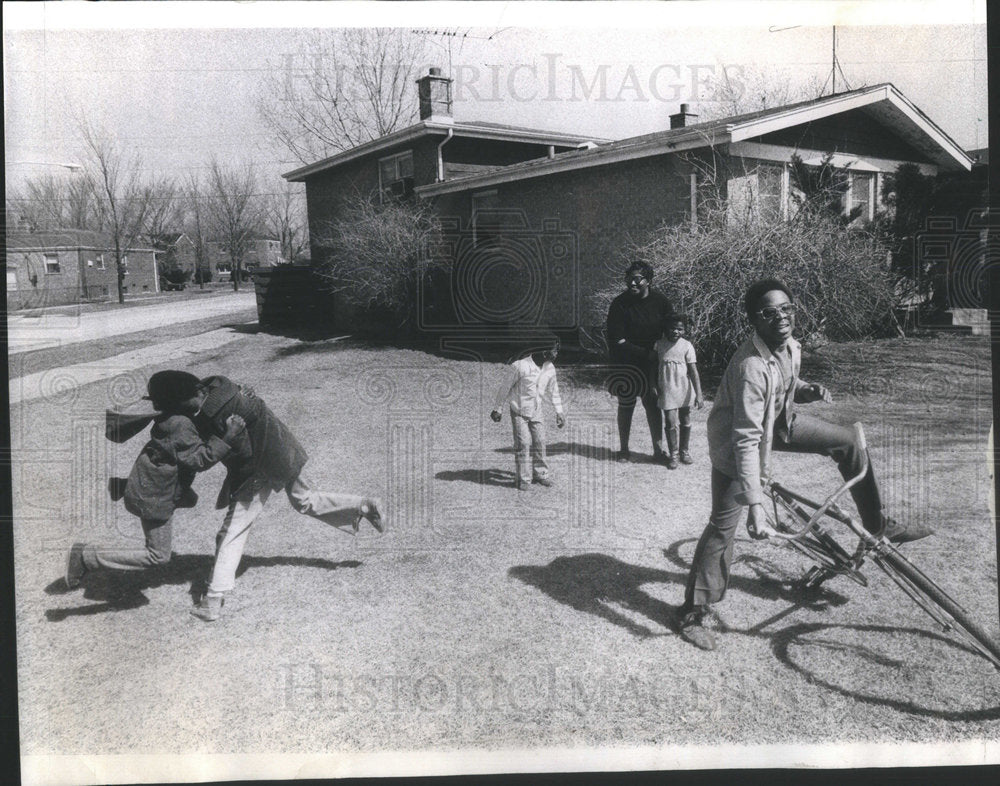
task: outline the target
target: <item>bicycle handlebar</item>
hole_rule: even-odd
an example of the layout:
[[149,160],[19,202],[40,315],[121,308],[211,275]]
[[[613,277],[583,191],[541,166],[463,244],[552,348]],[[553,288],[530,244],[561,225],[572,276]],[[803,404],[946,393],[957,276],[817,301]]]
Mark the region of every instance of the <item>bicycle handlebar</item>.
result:
[[[825,500],[821,506],[812,514],[807,522],[801,529],[788,533],[778,532],[775,527],[775,536],[785,541],[798,541],[811,531],[814,526],[827,512],[840,496],[862,480],[868,471],[868,464],[867,443],[862,424],[857,422],[853,425],[855,433],[855,443],[860,450],[861,460],[860,472],[855,476],[847,480]],[[766,490],[771,493],[771,487],[775,485],[773,481],[769,480],[765,483]]]

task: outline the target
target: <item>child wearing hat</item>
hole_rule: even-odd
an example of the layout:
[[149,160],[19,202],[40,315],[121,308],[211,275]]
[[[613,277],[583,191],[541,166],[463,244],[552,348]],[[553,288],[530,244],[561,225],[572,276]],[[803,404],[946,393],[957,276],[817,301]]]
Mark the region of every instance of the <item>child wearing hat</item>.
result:
[[176,507],[191,507],[190,499],[195,495],[190,487],[196,473],[209,468],[227,455],[246,425],[238,415],[230,417],[222,434],[203,440],[192,420],[184,412],[190,400],[197,395],[199,378],[182,371],[167,370],[155,373],[149,380],[147,398],[157,413],[123,417],[118,413],[108,412],[108,436],[115,441],[123,441],[153,423],[149,440],[142,449],[132,468],[124,490],[124,503],[127,510],[139,518],[145,537],[145,545],[75,543],[67,556],[65,579],[68,589],[76,588],[86,573],[105,569],[133,571],[164,564],[170,560],[172,536],[171,517]]

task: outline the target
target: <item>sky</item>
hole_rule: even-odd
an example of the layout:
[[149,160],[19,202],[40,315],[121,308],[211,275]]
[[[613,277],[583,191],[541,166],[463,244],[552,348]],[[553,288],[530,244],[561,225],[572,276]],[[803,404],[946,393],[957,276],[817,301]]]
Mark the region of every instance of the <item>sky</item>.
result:
[[183,176],[203,170],[212,155],[228,163],[252,161],[264,181],[281,188],[280,174],[300,164],[269,135],[256,110],[264,76],[277,73],[284,79],[300,61],[303,28],[390,24],[423,33],[429,60],[455,79],[455,120],[484,120],[618,139],[664,129],[683,100],[696,112],[711,111],[711,92],[704,84],[725,71],[734,77],[800,86],[823,83],[830,75],[833,26],[837,24],[838,90],[891,81],[964,149],[986,147],[988,134],[985,6],[980,2],[726,3],[708,1],[695,3],[449,3],[443,4],[287,3],[4,3],[5,153],[8,185],[25,176],[69,171],[60,165],[82,161],[73,118],[82,113],[140,154],[149,173]]

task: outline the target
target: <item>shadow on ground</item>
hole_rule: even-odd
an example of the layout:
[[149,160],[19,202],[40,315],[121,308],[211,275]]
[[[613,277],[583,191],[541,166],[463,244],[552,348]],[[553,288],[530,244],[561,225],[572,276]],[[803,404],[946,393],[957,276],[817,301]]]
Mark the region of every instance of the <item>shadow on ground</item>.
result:
[[[114,571],[94,572],[85,576],[82,584],[84,599],[97,602],[78,607],[49,609],[45,612],[46,619],[55,622],[78,616],[89,616],[101,613],[134,609],[147,605],[149,601],[143,591],[163,586],[189,584],[189,593],[195,600],[203,593],[214,562],[213,555],[176,554],[165,566],[136,572]],[[237,577],[252,569],[287,566],[333,570],[360,567],[363,563],[357,560],[333,561],[320,558],[302,557],[270,557],[244,556],[237,572]],[[67,595],[64,580],[60,578],[48,585],[44,591],[50,595]]]
[[515,477],[513,472],[496,468],[480,469],[478,467],[458,470],[448,471],[441,471],[435,474],[435,478],[440,480],[469,482],[487,486],[509,487],[514,484]]

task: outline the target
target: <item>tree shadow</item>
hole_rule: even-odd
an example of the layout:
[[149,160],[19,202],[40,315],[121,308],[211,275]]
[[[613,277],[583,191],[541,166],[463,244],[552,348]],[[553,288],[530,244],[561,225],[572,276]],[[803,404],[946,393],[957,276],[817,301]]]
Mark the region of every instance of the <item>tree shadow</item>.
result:
[[813,637],[815,633],[839,628],[853,632],[882,633],[893,635],[903,633],[943,644],[979,656],[975,650],[953,639],[934,632],[917,628],[868,625],[811,623],[799,623],[780,630],[770,635],[772,650],[782,664],[804,677],[810,684],[817,685],[840,695],[862,703],[891,708],[904,713],[949,721],[979,721],[1000,719],[1000,706],[960,710],[928,707],[919,703],[920,697],[894,698],[888,694],[891,686],[874,677],[866,680],[864,691],[838,684],[833,670],[818,670],[798,662],[791,651],[796,643],[806,647],[814,647],[830,652],[847,652],[859,661],[857,668],[851,669],[851,674],[864,673],[871,667],[898,669],[906,666],[906,661],[891,657],[863,643],[840,641],[836,639]]
[[[189,585],[188,593],[195,601],[203,594],[214,562],[213,555],[175,554],[167,564],[141,571],[95,571],[83,577],[83,598],[99,602],[73,608],[45,610],[45,617],[55,623],[74,616],[88,616],[101,613],[139,608],[150,603],[144,591],[168,585]],[[244,556],[237,571],[237,578],[250,569],[287,566],[332,570],[360,567],[363,563],[356,560],[333,561],[320,558],[280,556],[276,557]],[[44,592],[50,595],[64,595],[74,591],[66,589],[64,580],[60,578],[45,587]]]
[[512,471],[495,468],[480,469],[476,468],[440,471],[434,475],[435,479],[450,481],[460,481],[476,483],[481,485],[503,487],[513,487],[515,480],[515,475]]

